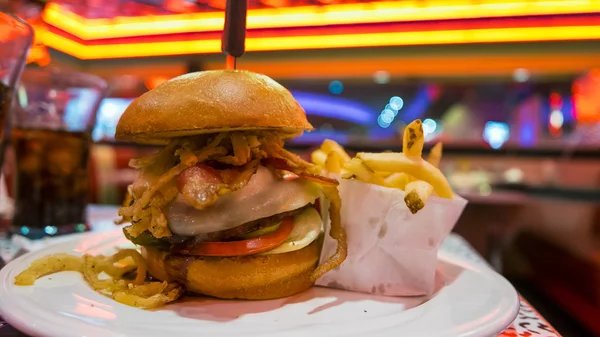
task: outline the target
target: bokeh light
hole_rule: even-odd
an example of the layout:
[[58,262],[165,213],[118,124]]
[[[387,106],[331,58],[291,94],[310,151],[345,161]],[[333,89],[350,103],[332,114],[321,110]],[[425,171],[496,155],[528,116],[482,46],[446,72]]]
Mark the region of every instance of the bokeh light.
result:
[[328,86],[330,93],[331,93],[335,95],[339,95],[343,92],[344,88],[343,82],[336,80],[329,82],[329,88]]
[[384,70],[379,70],[381,71],[376,71],[373,75],[373,79],[375,83],[380,84],[386,84],[390,82],[390,80],[391,76],[389,72]]
[[21,234],[26,236],[27,235],[31,232],[30,231],[29,227],[25,226],[22,226],[20,229]]
[[527,69],[523,68],[517,68],[519,69],[515,69],[513,73],[513,77],[514,81],[521,83],[526,82],[530,79],[530,73]]
[[422,124],[424,135],[426,136],[435,132],[437,127],[437,123],[433,120],[428,118],[429,119],[425,119]]
[[510,133],[508,124],[501,122],[496,122],[490,121],[485,124],[483,135],[484,140],[494,149],[498,149],[510,138]]
[[383,120],[382,115],[379,115],[377,121],[378,125],[382,128],[387,128],[392,124]]
[[561,110],[553,110],[550,115],[550,117],[549,122],[551,126],[558,129],[562,127],[564,122],[564,116]]
[[57,227],[53,226],[47,226],[44,228],[44,232],[49,235],[53,235],[57,233],[58,231]]
[[389,104],[392,108],[393,109],[397,111],[401,109],[404,105],[404,102],[402,98],[398,96],[394,96],[390,99],[390,103]]
[[391,124],[394,119],[394,112],[391,110],[386,109],[382,111],[381,116],[382,120],[386,123]]
[[382,111],[378,117],[378,123],[380,127],[386,128],[390,126],[390,125],[398,114],[399,110],[404,106],[404,102],[402,98],[398,96],[394,96],[390,98],[389,102]]

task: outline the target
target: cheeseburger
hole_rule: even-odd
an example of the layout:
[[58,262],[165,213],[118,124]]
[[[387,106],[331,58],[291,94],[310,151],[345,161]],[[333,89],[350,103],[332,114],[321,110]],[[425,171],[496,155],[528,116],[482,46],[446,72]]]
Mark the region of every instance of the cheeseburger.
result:
[[[283,141],[313,129],[304,111],[288,90],[267,76],[245,71],[219,70],[186,74],[166,82],[141,96],[128,107],[117,124],[116,136],[118,140],[163,146],[155,155],[130,160],[130,166],[140,171],[139,177],[129,188],[130,199],[118,213],[132,223],[123,229],[126,237],[142,248],[151,277],[165,281],[176,281],[186,286],[189,291],[221,298],[254,299],[269,299],[287,296],[309,289],[317,278],[341,264],[346,256],[345,236],[339,220],[340,201],[335,181],[319,175],[321,170],[284,149]],[[319,203],[321,195],[329,200],[330,235],[339,243],[335,254],[320,262],[323,223]]]

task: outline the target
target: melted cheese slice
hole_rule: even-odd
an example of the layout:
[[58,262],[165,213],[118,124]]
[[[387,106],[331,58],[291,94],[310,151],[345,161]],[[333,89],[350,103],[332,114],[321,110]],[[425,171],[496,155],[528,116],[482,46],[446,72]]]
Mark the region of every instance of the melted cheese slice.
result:
[[277,179],[269,170],[261,165],[245,187],[237,191],[221,196],[216,203],[209,207],[201,210],[196,209],[178,198],[163,210],[172,232],[178,235],[191,236],[229,229],[249,222],[281,213],[298,209],[315,201],[320,195],[318,188],[313,184],[302,179],[287,181]]
[[283,244],[269,251],[263,253],[260,255],[278,254],[303,249],[318,238],[322,230],[322,220],[319,214],[315,208],[310,207],[294,217],[294,228],[286,240]]

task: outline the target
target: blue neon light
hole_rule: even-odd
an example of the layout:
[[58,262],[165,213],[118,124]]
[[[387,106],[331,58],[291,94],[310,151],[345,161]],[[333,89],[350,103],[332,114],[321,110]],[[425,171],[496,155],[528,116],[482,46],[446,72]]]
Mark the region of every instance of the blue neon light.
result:
[[293,96],[305,110],[308,115],[327,117],[352,122],[358,124],[373,124],[376,114],[369,107],[358,102],[342,98],[312,93],[292,91]]
[[429,91],[427,86],[423,86],[419,90],[410,104],[404,108],[402,118],[402,120],[406,123],[412,122],[413,120],[421,118],[425,113],[429,107],[431,103],[430,96],[428,92]]

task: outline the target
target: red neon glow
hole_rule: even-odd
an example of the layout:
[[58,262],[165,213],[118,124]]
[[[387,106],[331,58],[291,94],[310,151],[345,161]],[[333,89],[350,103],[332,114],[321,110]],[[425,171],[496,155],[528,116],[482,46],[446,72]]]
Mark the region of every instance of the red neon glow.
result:
[[600,122],[600,96],[600,69],[594,69],[585,76],[575,81],[572,88],[574,107],[573,107],[575,119],[583,123],[591,123]]
[[[553,1],[542,0],[512,1],[485,0],[471,1],[446,0],[442,1],[380,1],[318,5],[290,6],[281,6],[286,1],[278,0],[266,0],[265,3],[272,4],[277,8],[261,8],[248,10],[248,30],[258,29],[296,27],[328,27],[338,25],[372,24],[417,21],[429,21],[509,17],[596,13],[600,12],[600,1],[565,0]],[[51,2],[43,13],[44,21],[83,40],[105,39],[137,36],[219,31],[223,28],[223,13],[219,11],[161,15],[155,15],[119,16],[108,18],[87,18],[72,12],[67,7]],[[219,9],[224,5],[225,0],[202,0]],[[169,0],[168,3],[182,11],[187,10],[181,1]]]
[[552,92],[549,98],[549,103],[552,110],[560,110],[563,106],[563,102],[562,98],[558,93],[554,92],[553,94]]

